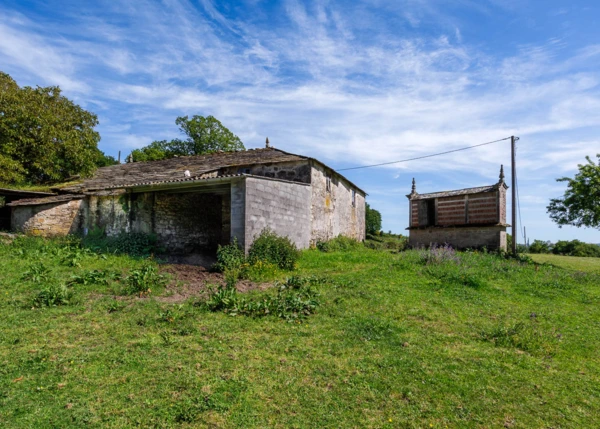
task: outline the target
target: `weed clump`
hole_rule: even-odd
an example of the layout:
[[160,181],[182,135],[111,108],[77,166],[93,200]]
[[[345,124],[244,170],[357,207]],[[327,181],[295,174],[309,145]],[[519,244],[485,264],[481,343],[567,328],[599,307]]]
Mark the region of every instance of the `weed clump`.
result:
[[63,284],[49,284],[38,292],[33,301],[34,307],[41,307],[45,306],[49,307],[56,306],[67,305],[71,303],[74,294]]
[[96,227],[92,230],[83,238],[81,242],[84,247],[99,253],[127,254],[136,257],[146,257],[156,253],[160,253],[161,249],[157,243],[157,237],[155,234],[135,233],[128,233],[122,232],[115,236],[106,236],[104,229]]
[[482,331],[480,335],[483,340],[488,341],[499,347],[510,348],[515,348],[533,354],[552,355],[556,350],[560,336],[560,334],[545,331],[536,326],[532,323],[517,322],[508,324],[501,324],[489,330]]
[[207,309],[214,312],[220,311],[234,316],[239,315],[254,317],[260,317],[272,315],[288,321],[302,319],[314,313],[319,305],[318,298],[319,294],[313,287],[323,280],[315,278],[290,277],[283,282],[276,283],[277,291],[275,295],[270,295],[257,299],[247,299],[239,295],[236,289],[232,287],[222,286],[212,290],[208,299],[204,304]]
[[131,271],[129,275],[125,279],[125,287],[124,292],[127,294],[132,295],[136,294],[140,296],[146,296],[150,294],[152,290],[165,285],[167,281],[164,275],[159,274],[155,265],[150,263],[145,263],[141,268]]
[[49,275],[50,271],[43,263],[39,262],[34,262],[36,263],[31,264],[28,270],[22,274],[21,279],[26,281],[30,281],[34,283],[38,283],[49,280]]

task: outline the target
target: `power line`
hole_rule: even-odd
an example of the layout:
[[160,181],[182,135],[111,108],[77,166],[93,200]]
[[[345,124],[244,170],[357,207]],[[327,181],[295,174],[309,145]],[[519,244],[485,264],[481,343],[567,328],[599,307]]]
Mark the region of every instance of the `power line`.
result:
[[[521,217],[520,204],[519,188],[518,183],[518,176],[516,173],[516,169],[515,171],[515,179],[516,187],[517,207],[519,220],[519,224],[524,241],[526,240],[523,224]],[[526,241],[524,244],[527,245]]]
[[335,171],[344,171],[360,169],[369,168],[400,163],[423,159],[456,152],[462,151],[470,149],[504,141],[511,139],[511,137],[507,137],[505,138],[488,142],[466,147],[428,155],[407,159],[376,164],[339,169]]

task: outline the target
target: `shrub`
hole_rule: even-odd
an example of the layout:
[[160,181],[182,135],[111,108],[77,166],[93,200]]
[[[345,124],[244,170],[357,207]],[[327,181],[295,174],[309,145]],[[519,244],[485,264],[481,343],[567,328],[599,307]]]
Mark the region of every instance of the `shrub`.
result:
[[236,238],[234,238],[233,242],[224,246],[219,245],[217,252],[217,262],[214,266],[215,269],[222,272],[229,269],[239,269],[244,264],[246,259],[244,252],[239,245]]
[[249,250],[248,259],[249,263],[253,265],[259,261],[269,262],[275,265],[281,269],[290,271],[295,269],[295,265],[300,253],[293,242],[287,237],[281,237],[267,228],[263,230],[259,236],[254,241]]
[[600,246],[592,244],[582,242],[578,240],[573,240],[571,241],[559,241],[555,243],[553,248],[552,253],[560,255],[572,256],[585,257],[600,257]]
[[65,285],[61,284],[50,284],[38,292],[34,299],[34,306],[38,307],[47,306],[51,306],[68,305],[71,301],[73,294]]
[[335,238],[325,242],[319,241],[316,245],[317,249],[324,252],[347,251],[354,250],[362,247],[362,243],[354,239],[344,236],[340,235]]
[[159,274],[155,265],[150,263],[145,263],[141,268],[131,271],[129,275],[125,280],[126,285],[125,289],[125,293],[130,294],[138,294],[142,296],[150,294],[153,288],[164,286],[167,281],[165,276]]

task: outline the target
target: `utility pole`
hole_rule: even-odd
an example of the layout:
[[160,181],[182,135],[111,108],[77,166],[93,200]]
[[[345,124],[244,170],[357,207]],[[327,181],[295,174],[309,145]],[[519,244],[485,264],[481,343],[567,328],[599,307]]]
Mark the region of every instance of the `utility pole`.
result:
[[517,256],[517,239],[518,235],[516,209],[516,161],[515,146],[516,138],[513,136],[511,136],[511,167],[512,197],[512,251],[513,255]]
[[121,162],[121,152],[119,149],[118,154],[118,164],[122,163]]

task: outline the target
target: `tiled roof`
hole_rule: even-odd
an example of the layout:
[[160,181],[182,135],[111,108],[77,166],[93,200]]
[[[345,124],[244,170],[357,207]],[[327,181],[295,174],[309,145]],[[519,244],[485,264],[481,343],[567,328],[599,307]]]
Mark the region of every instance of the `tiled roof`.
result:
[[76,186],[60,189],[66,193],[113,188],[126,187],[141,183],[149,183],[166,182],[180,179],[187,169],[190,173],[191,177],[195,177],[224,168],[240,166],[309,160],[309,158],[284,152],[273,148],[266,148],[233,152],[221,152],[198,156],[178,157],[164,160],[144,162],[135,162],[99,168],[93,177]]

